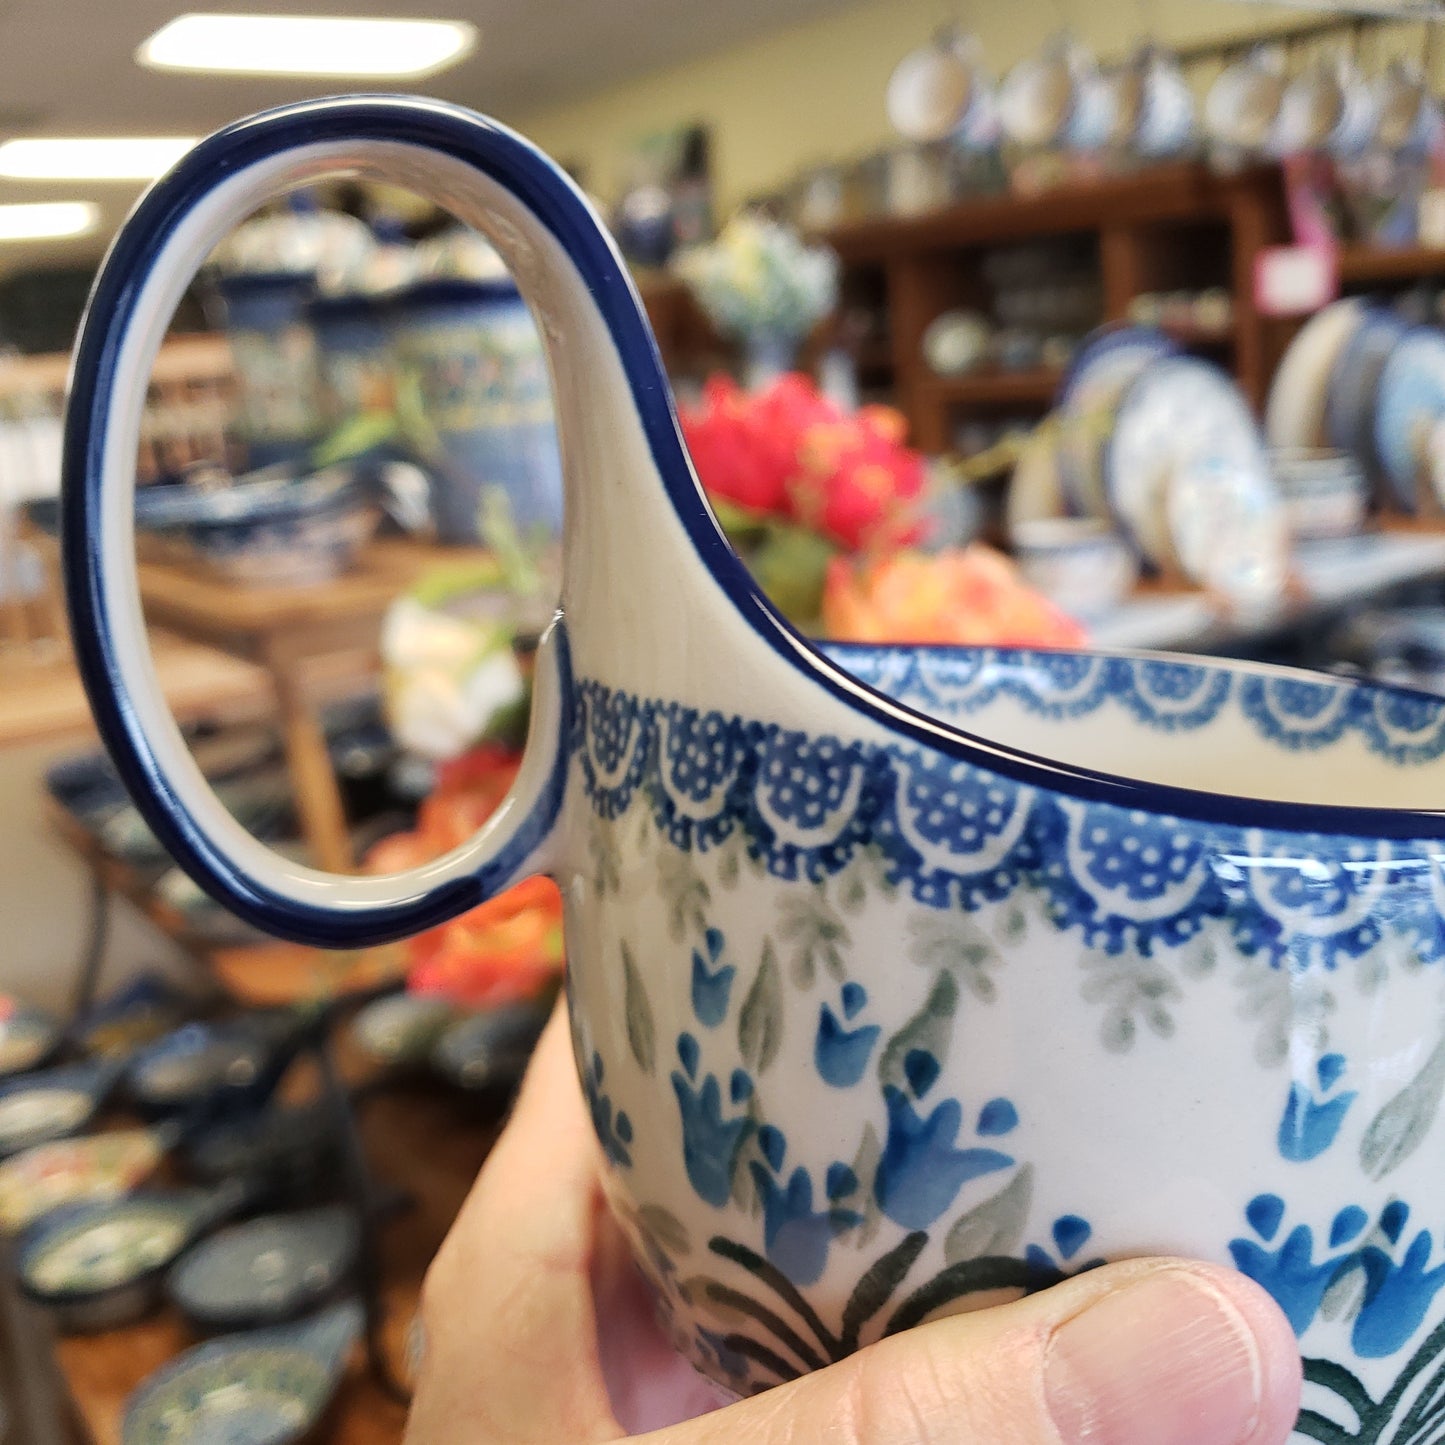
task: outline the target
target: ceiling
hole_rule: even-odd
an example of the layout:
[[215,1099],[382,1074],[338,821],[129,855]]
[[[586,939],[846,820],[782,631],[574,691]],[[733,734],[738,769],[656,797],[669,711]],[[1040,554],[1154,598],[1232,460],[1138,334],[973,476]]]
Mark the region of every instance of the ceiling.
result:
[[[858,0],[586,0],[431,0],[436,9],[419,8],[414,0],[242,0],[0,0],[0,140],[17,134],[202,134],[247,113],[313,95],[347,89],[347,83],[168,74],[143,70],[131,59],[138,45],[174,15],[193,9],[419,16],[470,20],[480,28],[480,44],[465,61],[415,87],[513,121],[526,114],[829,12],[843,11]],[[100,235],[75,242],[0,247],[0,273],[44,262],[63,262],[96,256],[137,195],[137,186],[33,183],[0,179],[0,202],[84,197],[101,202],[106,222]]]

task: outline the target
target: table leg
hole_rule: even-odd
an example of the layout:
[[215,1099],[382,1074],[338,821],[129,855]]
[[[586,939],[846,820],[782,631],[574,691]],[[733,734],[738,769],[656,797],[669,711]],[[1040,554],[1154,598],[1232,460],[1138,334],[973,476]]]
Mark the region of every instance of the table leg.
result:
[[355,866],[339,788],[322,725],[298,675],[299,667],[290,660],[273,654],[266,660],[273,677],[281,715],[284,745],[303,835],[311,849],[315,866],[336,873],[353,872]]

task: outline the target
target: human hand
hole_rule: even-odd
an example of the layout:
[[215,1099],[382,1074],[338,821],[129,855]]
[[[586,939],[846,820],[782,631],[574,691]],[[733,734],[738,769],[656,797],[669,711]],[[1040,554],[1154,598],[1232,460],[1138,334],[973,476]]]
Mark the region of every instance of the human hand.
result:
[[674,1352],[654,1322],[646,1293],[601,1199],[598,1154],[570,1055],[564,1012],[560,1008],[540,1042],[514,1114],[428,1274],[422,1302],[423,1347],[407,1445],[580,1445],[644,1437],[653,1445],[990,1445],[1283,1445],[1298,1409],[1301,1367],[1294,1335],[1271,1299],[1246,1277],[1211,1265],[1142,1259],[1102,1267],[1016,1303],[931,1322],[868,1346],[841,1363],[745,1401],[728,1404]]

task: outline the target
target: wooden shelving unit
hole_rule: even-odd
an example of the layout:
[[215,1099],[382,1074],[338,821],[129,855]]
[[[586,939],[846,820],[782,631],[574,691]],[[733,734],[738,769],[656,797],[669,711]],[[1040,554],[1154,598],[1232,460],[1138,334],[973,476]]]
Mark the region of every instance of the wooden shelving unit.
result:
[[1341,247],[1338,256],[1339,273],[1342,284],[1349,289],[1367,288],[1374,285],[1392,285],[1432,279],[1445,279],[1445,249],[1430,247],[1386,248],[1362,245]]
[[1234,320],[1227,332],[1186,332],[1182,340],[1230,366],[1250,400],[1259,406],[1288,333],[1255,311],[1253,293],[1254,260],[1263,247],[1289,239],[1282,181],[1277,169],[1265,166],[1222,177],[1199,165],[1180,163],[1058,188],[1035,196],[981,198],[917,217],[872,219],[835,228],[824,236],[843,260],[845,297],[870,297],[886,311],[893,392],[911,422],[915,444],[932,453],[949,449],[955,422],[972,411],[1000,408],[1039,412],[1050,404],[1058,374],[1042,370],[982,374],[945,382],[931,374],[921,356],[922,335],[938,314],[955,307],[987,307],[981,260],[992,249],[1045,238],[1078,238],[1096,250],[1105,321],[1126,319],[1133,298],[1148,292],[1223,286],[1233,296]]

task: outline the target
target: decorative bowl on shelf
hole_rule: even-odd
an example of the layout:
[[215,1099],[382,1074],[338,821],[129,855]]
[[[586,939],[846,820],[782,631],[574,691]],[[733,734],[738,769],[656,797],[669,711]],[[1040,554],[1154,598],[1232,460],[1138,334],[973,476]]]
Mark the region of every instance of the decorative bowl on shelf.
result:
[[121,1430],[121,1445],[292,1445],[308,1437],[319,1425],[339,1385],[350,1349],[361,1332],[363,1316],[359,1302],[348,1300],[294,1324],[224,1336],[189,1349],[150,1376],[128,1399]]
[[351,468],[339,466],[300,477],[291,468],[273,468],[231,481],[221,468],[193,469],[186,480],[140,488],[136,498],[137,539],[143,556],[177,562],[226,582],[247,586],[298,586],[328,581],[346,571],[376,528],[380,513],[371,493]]
[[1089,620],[1106,614],[1124,600],[1137,580],[1139,568],[1136,553],[1111,525],[1094,519],[1060,518],[1018,522],[1013,529],[1012,540],[1019,567],[1028,582],[1073,617]]
[[0,1158],[29,1146],[78,1133],[91,1121],[118,1076],[114,1067],[92,1063],[66,1065],[22,1076],[0,1087]]
[[296,1213],[263,1216],[222,1229],[190,1250],[168,1273],[166,1292],[195,1332],[208,1334],[282,1323],[316,1309],[343,1286],[355,1262],[360,1245],[360,1229],[354,1211],[341,1205]]
[[1364,525],[1369,497],[1369,485],[1358,463],[1347,453],[1325,449],[1300,449],[1273,450],[1270,454],[1271,469],[1284,504],[1291,536],[1298,541],[1333,539],[1356,535]]
[[234,1182],[217,1190],[142,1193],[70,1205],[48,1213],[22,1235],[17,1252],[18,1277],[25,1296],[48,1307],[62,1330],[85,1333],[116,1328],[144,1316],[159,1300],[163,1274],[199,1235],[239,1207],[247,1196],[246,1186]]

